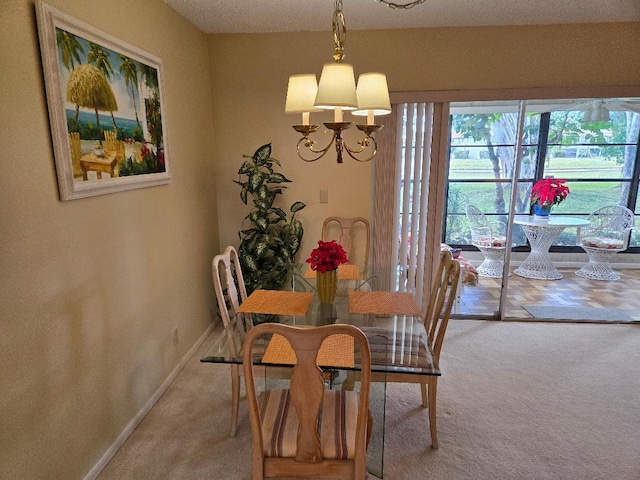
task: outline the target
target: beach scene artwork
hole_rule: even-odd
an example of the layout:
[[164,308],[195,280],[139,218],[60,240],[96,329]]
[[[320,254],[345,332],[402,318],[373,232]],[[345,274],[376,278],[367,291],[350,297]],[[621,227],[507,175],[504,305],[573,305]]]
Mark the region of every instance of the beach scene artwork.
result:
[[56,39],[59,57],[61,94],[65,100],[65,114],[74,170],[74,181],[100,180],[112,177],[164,172],[165,168],[159,94],[158,73],[156,69],[122,54],[56,27]]
[[40,1],[37,8],[40,39],[59,186],[62,200],[169,183],[168,159],[162,105],[162,73],[159,59],[90,26]]

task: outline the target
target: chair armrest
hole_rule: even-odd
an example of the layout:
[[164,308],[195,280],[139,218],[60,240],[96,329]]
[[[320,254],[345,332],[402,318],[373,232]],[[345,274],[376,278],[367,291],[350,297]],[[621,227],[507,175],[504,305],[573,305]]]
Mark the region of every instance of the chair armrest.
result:
[[632,231],[631,227],[624,229],[622,238],[624,243],[623,244],[623,249],[625,250],[628,248]]

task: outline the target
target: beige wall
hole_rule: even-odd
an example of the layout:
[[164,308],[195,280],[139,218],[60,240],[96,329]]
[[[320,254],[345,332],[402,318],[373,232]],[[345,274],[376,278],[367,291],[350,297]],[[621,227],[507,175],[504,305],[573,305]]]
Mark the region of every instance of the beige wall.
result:
[[[322,220],[330,215],[369,216],[371,164],[360,164],[349,159],[342,165],[337,165],[332,151],[316,163],[305,163],[297,158],[295,146],[299,136],[290,126],[301,121],[297,115],[285,115],[284,108],[288,75],[299,73],[316,73],[319,79],[322,64],[332,61],[333,45],[330,32],[236,35],[214,35],[210,37],[215,133],[217,140],[215,147],[221,244],[238,244],[237,232],[248,209],[239,200],[239,189],[231,180],[236,177],[244,154],[250,154],[263,143],[273,142],[274,156],[283,162],[283,173],[292,180],[284,202],[286,206],[298,199],[309,205],[301,214],[306,234],[298,257],[303,261],[319,237]],[[354,65],[357,74],[368,71],[386,72],[390,91],[491,89],[510,88],[636,85],[640,83],[640,24],[609,24],[514,27],[446,28],[387,31],[348,31],[346,43],[346,60]],[[329,204],[319,204],[319,190],[329,190]],[[320,124],[332,118],[312,113],[312,123]],[[327,136],[317,135],[319,145],[324,146]]]
[[[370,166],[348,160],[337,166],[332,153],[317,163],[305,164],[294,154],[298,135],[289,127],[299,119],[283,114],[287,78],[292,73],[320,72],[321,64],[331,60],[331,33],[205,36],[158,0],[98,2],[51,0],[52,5],[163,59],[172,181],[169,185],[67,202],[59,202],[32,0],[5,0],[0,3],[0,123],[0,203],[1,274],[0,303],[0,478],[82,478],[96,463],[208,326],[213,304],[208,261],[224,244],[237,244],[237,232],[248,209],[239,200],[238,187],[231,182],[246,155],[268,141],[292,181],[284,203],[301,200],[309,205],[301,214],[306,230],[301,256],[303,260],[319,236],[321,219],[333,214],[369,216]],[[346,58],[360,71],[385,70],[391,90],[415,90],[587,85],[633,85],[640,79],[640,24],[611,25],[349,32]],[[177,348],[172,347],[171,332],[177,325],[181,339]],[[319,190],[329,190],[329,204],[319,204]]]
[[[172,176],[171,184],[61,203],[58,196],[33,1],[3,0],[0,4],[0,206],[0,479],[75,479],[84,477],[159,387],[210,324],[210,309],[213,304],[209,260],[219,249],[212,147],[212,115],[207,37],[158,0],[96,2],[51,0],[51,5],[162,59],[165,77],[167,135]],[[179,327],[180,342],[176,348],[172,343],[173,327]]]

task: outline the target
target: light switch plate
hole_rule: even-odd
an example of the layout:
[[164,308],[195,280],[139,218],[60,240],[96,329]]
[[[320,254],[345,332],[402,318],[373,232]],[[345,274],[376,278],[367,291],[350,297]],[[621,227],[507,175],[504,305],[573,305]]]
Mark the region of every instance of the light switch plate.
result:
[[320,190],[320,203],[328,203],[328,190]]

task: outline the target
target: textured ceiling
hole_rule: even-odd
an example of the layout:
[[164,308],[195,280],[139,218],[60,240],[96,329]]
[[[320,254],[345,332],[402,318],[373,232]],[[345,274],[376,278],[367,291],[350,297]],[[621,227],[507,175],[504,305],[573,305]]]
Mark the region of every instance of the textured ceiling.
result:
[[[640,21],[640,0],[427,0],[411,9],[403,10],[394,10],[375,0],[343,0],[343,7],[348,29],[357,30],[454,26],[518,25],[545,24],[616,22]],[[167,4],[201,30],[207,33],[245,33],[331,30],[331,22],[334,0],[163,0]],[[394,0],[398,4],[406,3],[410,0]]]

